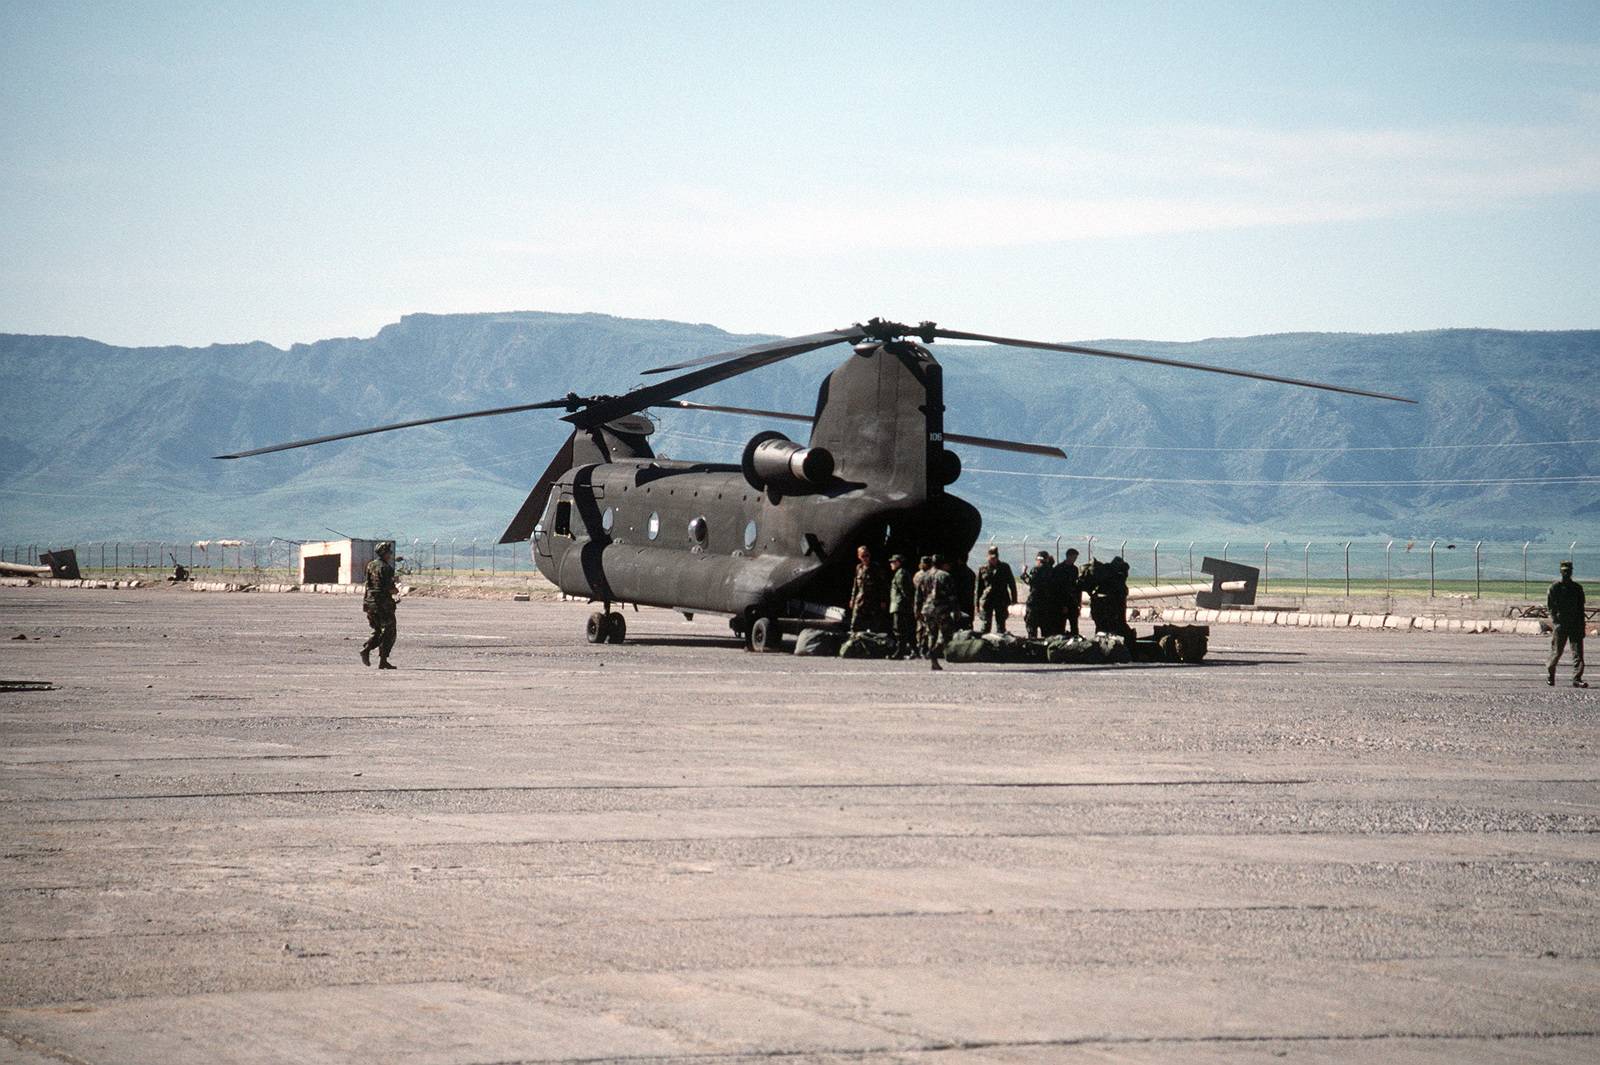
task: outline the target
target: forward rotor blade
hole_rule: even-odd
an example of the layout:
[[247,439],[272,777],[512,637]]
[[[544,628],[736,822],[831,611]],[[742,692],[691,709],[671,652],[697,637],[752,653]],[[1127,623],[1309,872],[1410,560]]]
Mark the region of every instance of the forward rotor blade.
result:
[[216,459],[234,459],[293,449],[328,442],[412,427],[443,422],[534,410],[567,407],[571,402],[567,399],[562,399],[416,420],[314,438],[230,454],[215,456]]
[[715,365],[708,365],[656,384],[642,387],[619,397],[602,398],[583,410],[567,415],[564,419],[581,428],[590,428],[604,424],[624,415],[637,412],[706,386],[783,360],[808,351],[838,343],[858,340],[868,335],[859,326],[848,329],[788,339],[681,364],[685,366],[717,360]]
[[986,342],[1015,347],[1083,354],[1236,376],[1272,382],[1408,403],[1417,403],[1413,399],[1357,389],[1272,375],[1150,356],[1136,355],[1074,345],[1042,342],[1000,337],[935,328],[931,334],[941,338]]
[[531,492],[500,538],[499,543],[513,543],[528,540],[543,513],[552,488],[561,475],[572,467],[576,429],[567,439],[544,471]]

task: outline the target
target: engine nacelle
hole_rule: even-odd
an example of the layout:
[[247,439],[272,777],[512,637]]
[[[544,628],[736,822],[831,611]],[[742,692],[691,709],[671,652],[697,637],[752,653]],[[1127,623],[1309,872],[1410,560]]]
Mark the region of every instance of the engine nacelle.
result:
[[741,464],[746,481],[759,490],[775,489],[790,494],[805,494],[826,486],[832,479],[834,471],[834,458],[827,449],[819,447],[807,448],[774,431],[766,431],[758,434],[749,441],[744,449]]

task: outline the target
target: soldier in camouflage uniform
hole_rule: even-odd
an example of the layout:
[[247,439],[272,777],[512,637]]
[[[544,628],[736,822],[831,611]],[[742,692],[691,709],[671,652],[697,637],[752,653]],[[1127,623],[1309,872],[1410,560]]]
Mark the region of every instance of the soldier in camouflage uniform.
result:
[[396,604],[397,590],[393,560],[394,543],[385,541],[377,544],[374,550],[376,557],[366,565],[366,583],[363,606],[373,633],[358,653],[364,665],[371,665],[370,654],[373,649],[379,650],[379,669],[395,669],[388,659],[397,637]]
[[1000,559],[998,547],[989,546],[985,563],[977,570],[975,590],[973,627],[975,631],[980,620],[982,624],[981,632],[987,635],[995,625],[999,633],[1005,634],[1009,608],[1018,598],[1015,578],[1010,566]]
[[942,556],[933,556],[933,566],[926,579],[922,617],[928,641],[928,656],[933,670],[942,670],[939,659],[953,633],[960,605],[951,571],[951,563]]
[[1053,557],[1047,552],[1041,551],[1036,555],[1035,565],[1024,573],[1024,580],[1030,585],[1025,607],[1025,625],[1029,637],[1047,637],[1060,633],[1058,628],[1053,634],[1051,630],[1053,618],[1060,613],[1059,602],[1056,597],[1053,579]]
[[892,657],[897,659],[915,655],[916,649],[915,590],[911,574],[906,567],[906,560],[903,555],[897,554],[890,558],[891,577],[889,595],[889,606],[895,646]]
[[1585,664],[1583,646],[1586,625],[1585,608],[1585,595],[1583,586],[1572,579],[1573,565],[1571,561],[1563,561],[1560,565],[1561,579],[1550,586],[1547,595],[1547,605],[1554,630],[1547,671],[1548,684],[1555,685],[1555,673],[1564,649],[1569,643],[1572,649],[1574,671],[1572,685],[1579,688],[1589,687],[1584,680]]
[[925,657],[930,643],[929,635],[923,613],[927,598],[929,576],[934,568],[932,556],[921,556],[918,572],[912,578],[914,597],[914,613],[916,629],[916,644],[915,657]]
[[869,548],[863,545],[858,548],[858,561],[850,603],[851,614],[850,631],[884,633],[889,632],[889,596],[887,576],[884,571],[873,563]]

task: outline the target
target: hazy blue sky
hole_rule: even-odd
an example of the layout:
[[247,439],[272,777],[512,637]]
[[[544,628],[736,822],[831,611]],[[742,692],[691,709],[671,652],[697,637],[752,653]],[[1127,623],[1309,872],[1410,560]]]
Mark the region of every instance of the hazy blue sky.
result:
[[1600,2],[1033,3],[703,2],[439,3],[85,3],[0,0],[0,331],[80,335],[124,345],[363,337],[410,311],[557,310],[709,322],[737,332],[807,333],[879,315],[1045,339],[1188,339],[1302,330],[1387,331],[1472,326],[1524,329],[1600,327]]

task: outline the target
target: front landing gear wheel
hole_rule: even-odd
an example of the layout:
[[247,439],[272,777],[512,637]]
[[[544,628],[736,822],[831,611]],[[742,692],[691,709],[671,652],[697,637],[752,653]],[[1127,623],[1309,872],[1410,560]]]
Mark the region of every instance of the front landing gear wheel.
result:
[[604,643],[621,644],[625,641],[627,628],[625,618],[622,614],[608,611],[604,613],[597,612],[590,615],[586,627],[586,638],[589,643],[596,644]]

